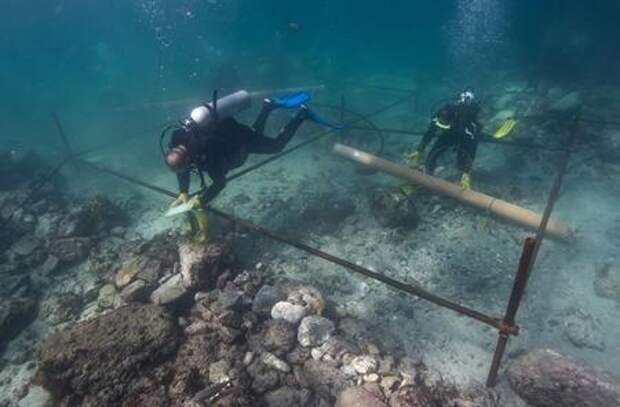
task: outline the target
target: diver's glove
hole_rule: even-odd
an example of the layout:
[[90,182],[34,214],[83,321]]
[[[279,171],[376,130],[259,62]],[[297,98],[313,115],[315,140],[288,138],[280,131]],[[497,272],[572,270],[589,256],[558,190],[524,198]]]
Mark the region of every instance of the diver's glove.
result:
[[412,167],[416,167],[420,164],[421,158],[421,154],[420,150],[415,150],[411,152],[410,152],[405,155],[405,159],[407,160],[409,166]]
[[471,177],[469,173],[468,172],[464,172],[461,177],[460,183],[461,187],[465,190],[467,190],[471,188]]
[[174,207],[182,204],[186,204],[189,200],[189,196],[188,193],[183,192],[178,195],[178,197],[171,203],[170,207]]

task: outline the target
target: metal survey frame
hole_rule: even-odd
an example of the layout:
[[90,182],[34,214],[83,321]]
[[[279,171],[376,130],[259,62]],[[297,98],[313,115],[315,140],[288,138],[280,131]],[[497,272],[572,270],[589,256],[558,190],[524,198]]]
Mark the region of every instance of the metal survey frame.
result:
[[[575,116],[573,120],[573,130],[571,134],[569,147],[565,153],[548,200],[544,215],[535,238],[526,238],[523,251],[506,312],[503,318],[493,317],[436,295],[417,286],[399,281],[356,264],[272,231],[264,227],[239,218],[211,206],[205,208],[210,212],[230,222],[276,241],[284,243],[343,267],[350,271],[378,281],[388,286],[412,295],[476,320],[498,330],[498,341],[486,384],[489,388],[495,385],[502,358],[510,335],[519,335],[519,327],[515,321],[516,314],[521,303],[527,282],[536,259],[537,254],[545,234],[545,229],[559,192],[569,159],[572,143],[576,136],[579,117]],[[76,160],[91,169],[117,177],[134,184],[171,197],[178,195],[173,192],[121,173],[80,159],[82,152],[66,158],[61,164],[54,169],[54,174],[67,163]],[[273,161],[311,144],[331,134],[329,130],[320,133],[310,139],[230,176],[228,181],[238,178]],[[386,111],[410,99],[413,95],[408,96],[370,114],[363,116],[367,119],[372,116]],[[58,120],[57,126],[64,145],[65,135]],[[340,115],[344,117],[344,97],[342,97]]]

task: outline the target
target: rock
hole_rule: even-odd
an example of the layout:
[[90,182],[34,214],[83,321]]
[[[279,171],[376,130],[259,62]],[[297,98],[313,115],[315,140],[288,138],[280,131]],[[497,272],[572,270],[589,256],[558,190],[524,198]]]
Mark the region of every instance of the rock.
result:
[[335,407],[387,407],[387,406],[382,399],[381,390],[374,386],[365,386],[363,387],[350,387],[342,391],[339,395],[336,402]]
[[31,235],[26,235],[13,244],[11,250],[16,254],[23,257],[32,255],[36,250],[40,247],[41,243],[38,239]]
[[329,320],[319,316],[309,316],[302,319],[298,331],[297,338],[300,344],[305,347],[315,347],[320,346],[327,341],[335,330],[334,324]]
[[289,373],[291,370],[290,366],[285,362],[273,354],[268,352],[262,355],[262,362],[267,366],[276,370],[280,371],[284,373]]
[[124,301],[128,303],[135,302],[141,302],[143,303],[148,301],[150,292],[149,288],[146,283],[142,280],[136,280],[124,288],[121,292],[121,297]]
[[363,376],[363,378],[364,382],[373,383],[377,383],[379,380],[379,375],[375,373],[371,373]]
[[247,372],[253,380],[251,386],[254,391],[260,394],[278,387],[279,381],[279,373],[278,371],[267,366],[262,362],[261,358],[257,358],[248,367]]
[[128,285],[132,282],[139,271],[140,258],[134,258],[133,260],[124,264],[120,270],[116,273],[115,278],[115,284],[117,288],[122,288]]
[[17,403],[17,407],[44,407],[53,405],[50,393],[41,387],[39,386],[29,386],[27,395],[23,398]]
[[508,381],[517,394],[534,407],[616,407],[620,406],[620,381],[607,373],[590,367],[583,361],[566,356],[549,349],[539,349],[530,351],[511,364],[507,371]]
[[227,290],[221,291],[217,290],[217,298],[215,303],[214,308],[220,312],[229,310],[238,311],[243,311],[243,292],[236,290]]
[[212,383],[222,383],[230,380],[228,373],[231,367],[229,362],[225,360],[220,360],[216,362],[209,365],[209,381]]
[[352,367],[356,370],[356,372],[362,375],[365,375],[369,373],[376,372],[378,365],[376,360],[370,356],[358,356],[353,359],[351,363]]
[[605,350],[605,345],[599,334],[600,330],[595,320],[591,315],[580,312],[569,315],[564,321],[564,334],[572,344],[579,348],[588,348],[603,351]]
[[373,191],[369,198],[370,211],[378,223],[382,226],[388,228],[395,228],[412,229],[416,227],[418,218],[417,211],[412,199],[397,191],[393,191],[385,189],[378,189]]
[[264,318],[271,316],[271,311],[274,305],[278,302],[286,299],[286,293],[280,289],[269,285],[263,285],[259,290],[255,296],[252,305],[252,311]]
[[36,383],[41,385],[53,395],[63,405],[119,405],[122,401],[131,399],[131,392],[143,378],[148,376],[152,380],[158,380],[153,370],[157,364],[174,354],[180,338],[174,320],[163,308],[153,305],[129,305],[89,321],[81,322],[48,338],[41,353]]
[[48,276],[54,272],[57,268],[59,263],[59,259],[53,255],[49,255],[43,263],[37,269],[37,270],[39,274],[44,276]]
[[62,263],[69,264],[76,264],[86,259],[92,247],[93,243],[90,238],[73,237],[71,238],[62,238],[51,242],[49,248],[50,253],[59,259]]
[[510,110],[501,110],[490,120],[493,122],[499,122],[504,121],[515,116],[514,111]]
[[285,301],[282,301],[275,304],[271,311],[271,317],[275,319],[282,319],[292,324],[297,324],[305,315],[306,311],[304,307],[300,305],[296,305]]
[[224,260],[228,253],[228,246],[222,243],[214,242],[206,245],[200,244],[183,244],[179,246],[180,270],[182,277],[184,286],[189,289],[201,289],[210,287],[214,287],[218,277],[223,270],[221,270]]
[[620,268],[618,265],[611,262],[607,262],[597,265],[595,270],[594,289],[597,296],[609,299],[614,300],[620,303]]
[[26,294],[22,296],[0,297],[0,355],[4,347],[10,340],[14,338],[36,318],[37,312],[37,301],[32,294]]
[[263,345],[265,349],[280,355],[287,353],[293,349],[296,343],[296,331],[295,326],[281,319],[274,320],[269,320],[266,324],[266,330],[263,339]]
[[311,395],[308,390],[300,390],[290,386],[284,386],[268,393],[263,397],[268,407],[284,407],[305,406],[309,403]]
[[331,396],[336,397],[348,384],[347,378],[344,373],[340,370],[334,362],[330,362],[318,361],[310,359],[303,364],[303,373],[310,386],[314,388],[317,387],[326,386],[329,388]]
[[151,294],[150,299],[153,304],[163,305],[171,303],[176,301],[183,297],[188,292],[183,283],[181,274],[176,274],[170,278],[154,291]]
[[325,308],[325,301],[319,291],[313,287],[307,286],[301,286],[293,289],[288,293],[287,302],[288,302],[294,305],[298,305],[303,306],[306,311],[306,315],[322,315]]
[[123,237],[126,233],[126,228],[121,226],[115,226],[117,227],[113,227],[110,232],[113,236],[119,237]]
[[391,407],[422,407],[440,405],[436,403],[427,388],[423,386],[405,385],[391,395],[389,405]]
[[100,288],[99,293],[97,300],[97,305],[100,310],[108,309],[109,308],[113,308],[117,301],[117,292],[115,287],[111,284],[107,284]]
[[341,337],[336,335],[337,336],[331,336],[324,344],[319,347],[313,348],[311,352],[312,357],[316,360],[325,360],[339,362],[345,355],[358,353],[360,351],[357,347]]
[[551,103],[548,108],[548,111],[559,114],[566,114],[574,112],[580,108],[582,103],[582,98],[580,92],[574,91],[565,95],[557,101]]
[[385,395],[391,394],[398,386],[401,382],[400,378],[396,376],[383,376],[380,381],[380,385]]

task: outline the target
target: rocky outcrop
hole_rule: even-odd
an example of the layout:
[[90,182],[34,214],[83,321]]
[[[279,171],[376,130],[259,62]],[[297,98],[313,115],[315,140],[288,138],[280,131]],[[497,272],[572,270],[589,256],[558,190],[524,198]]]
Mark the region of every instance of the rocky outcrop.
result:
[[3,350],[4,346],[28,325],[33,321],[37,314],[37,300],[33,293],[24,292],[24,295],[15,295],[8,297],[0,297],[0,354]]
[[540,349],[531,351],[521,357],[510,366],[507,373],[510,384],[517,394],[534,407],[615,407],[620,406],[620,381],[605,372],[588,366],[585,362],[561,354],[549,349]]
[[179,342],[179,333],[172,317],[162,308],[152,305],[132,305],[123,307],[90,321],[78,323],[69,329],[53,335],[47,340],[42,351],[39,370],[37,374],[37,382],[47,389],[56,399],[68,404],[98,406],[118,405],[122,401],[132,397],[132,392],[138,391],[143,377],[150,377],[155,374],[151,369],[174,354]]
[[389,228],[395,228],[412,229],[416,227],[418,218],[416,208],[411,198],[404,193],[397,191],[382,189],[376,189],[369,197],[370,211],[381,226]]

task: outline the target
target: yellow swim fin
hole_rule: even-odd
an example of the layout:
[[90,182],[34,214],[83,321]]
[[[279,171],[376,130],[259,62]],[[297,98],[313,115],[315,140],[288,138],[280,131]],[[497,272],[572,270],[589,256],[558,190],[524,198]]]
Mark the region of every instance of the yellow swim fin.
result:
[[208,221],[208,217],[206,212],[201,209],[196,209],[198,210],[193,210],[189,213],[191,229],[190,236],[193,242],[197,244],[207,243],[209,239]]
[[505,137],[512,132],[517,122],[513,119],[508,119],[495,131],[493,135],[493,139],[499,140]]

